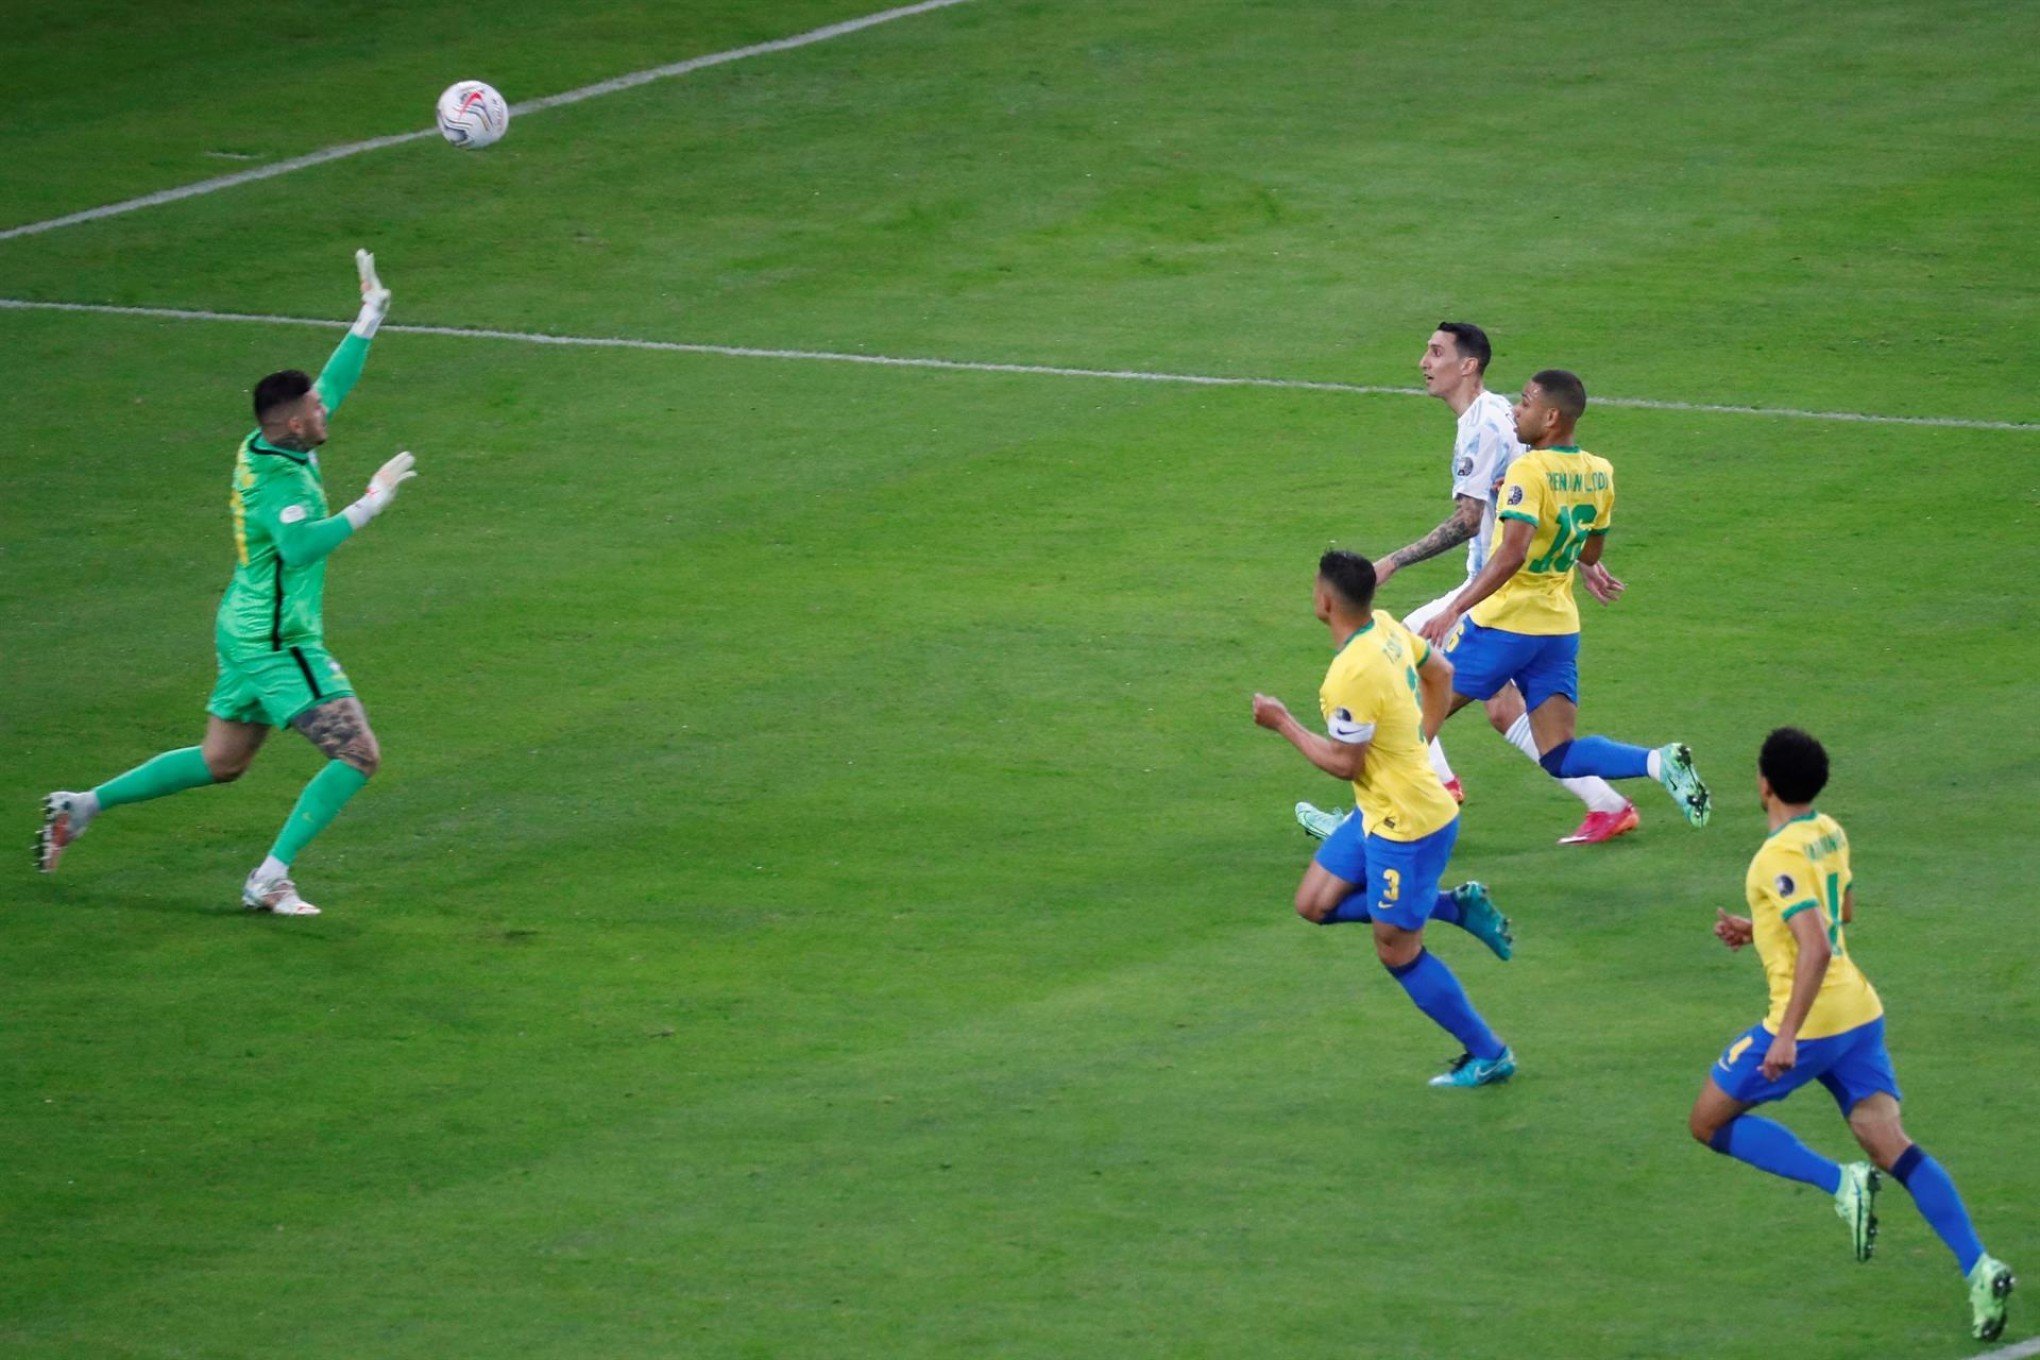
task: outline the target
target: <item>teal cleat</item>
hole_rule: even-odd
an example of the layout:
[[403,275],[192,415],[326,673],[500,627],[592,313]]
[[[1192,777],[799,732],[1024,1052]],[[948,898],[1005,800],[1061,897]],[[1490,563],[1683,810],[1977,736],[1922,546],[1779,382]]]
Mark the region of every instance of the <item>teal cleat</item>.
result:
[[1968,1280],[1973,1319],[1972,1334],[1976,1340],[1995,1341],[2003,1333],[2007,1318],[2007,1301],[2016,1283],[2010,1267],[1986,1254],[1979,1258],[1968,1274]]
[[1516,1065],[1512,1049],[1505,1048],[1502,1054],[1491,1060],[1476,1059],[1469,1053],[1462,1053],[1446,1072],[1431,1078],[1428,1085],[1440,1088],[1469,1088],[1505,1082],[1516,1073]]
[[1695,769],[1690,748],[1682,743],[1672,743],[1658,749],[1656,753],[1660,758],[1659,781],[1677,804],[1690,825],[1697,828],[1707,825],[1711,812],[1711,795]]
[[1859,1262],[1868,1262],[1873,1255],[1879,1223],[1875,1211],[1875,1199],[1881,1184],[1881,1174],[1868,1162],[1857,1162],[1841,1166],[1841,1182],[1835,1194],[1835,1212],[1850,1226],[1855,1259]]
[[1308,835],[1319,841],[1326,840],[1351,813],[1341,810],[1323,810],[1308,802],[1295,803],[1294,813],[1298,822]]
[[1513,935],[1511,921],[1496,908],[1485,885],[1477,881],[1470,881],[1451,890],[1451,895],[1460,907],[1462,928],[1486,945],[1500,960],[1507,961],[1512,957]]

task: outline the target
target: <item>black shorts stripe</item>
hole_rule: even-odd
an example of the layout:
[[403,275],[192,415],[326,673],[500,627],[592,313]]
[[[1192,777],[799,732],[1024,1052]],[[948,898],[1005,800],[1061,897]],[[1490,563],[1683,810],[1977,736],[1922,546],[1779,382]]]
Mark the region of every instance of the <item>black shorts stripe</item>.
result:
[[312,697],[316,701],[323,697],[312,670],[300,648],[293,647],[289,649],[306,681]]
[[[272,651],[282,650],[281,630],[284,602],[284,565],[280,554],[274,559],[272,625]],[[300,656],[300,665],[304,664]]]

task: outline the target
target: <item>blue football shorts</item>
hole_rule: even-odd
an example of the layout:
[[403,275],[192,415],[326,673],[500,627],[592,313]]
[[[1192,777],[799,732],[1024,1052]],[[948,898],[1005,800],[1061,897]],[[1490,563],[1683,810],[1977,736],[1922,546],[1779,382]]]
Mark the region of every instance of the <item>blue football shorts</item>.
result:
[[1422,928],[1434,910],[1439,888],[1459,832],[1459,818],[1415,841],[1397,841],[1364,833],[1361,816],[1357,812],[1341,823],[1319,848],[1314,861],[1340,879],[1365,889],[1371,918],[1411,932]]
[[1796,1066],[1774,1081],[1765,1079],[1760,1069],[1775,1036],[1760,1021],[1731,1043],[1710,1070],[1713,1081],[1729,1096],[1744,1103],[1759,1104],[1779,1100],[1816,1078],[1829,1091],[1844,1115],[1865,1097],[1880,1092],[1902,1099],[1884,1039],[1884,1020],[1882,1016],[1865,1024],[1824,1038],[1798,1041]]
[[1546,699],[1558,694],[1578,704],[1578,633],[1535,635],[1483,627],[1464,617],[1448,638],[1443,651],[1454,667],[1453,691],[1472,700],[1486,701],[1512,680],[1524,696],[1527,709],[1534,710]]

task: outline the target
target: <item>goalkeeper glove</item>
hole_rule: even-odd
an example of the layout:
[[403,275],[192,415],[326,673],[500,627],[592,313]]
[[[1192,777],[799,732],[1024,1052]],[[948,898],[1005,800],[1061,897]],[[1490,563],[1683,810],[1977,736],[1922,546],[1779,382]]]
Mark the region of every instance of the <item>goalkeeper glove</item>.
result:
[[415,476],[413,455],[405,450],[386,462],[370,480],[366,493],[341,512],[357,532],[384,510],[393,500],[401,483]]
[[352,329],[353,333],[365,339],[372,338],[386,315],[391,301],[391,291],[381,283],[376,272],[373,253],[359,248],[356,254],[363,304]]

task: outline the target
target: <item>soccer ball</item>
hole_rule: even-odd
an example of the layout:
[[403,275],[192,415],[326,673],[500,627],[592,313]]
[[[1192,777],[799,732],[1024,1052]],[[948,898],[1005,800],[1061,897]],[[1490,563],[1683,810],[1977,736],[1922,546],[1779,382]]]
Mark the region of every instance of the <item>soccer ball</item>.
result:
[[509,109],[501,95],[492,86],[479,81],[465,80],[448,87],[439,97],[437,104],[437,126],[446,140],[458,149],[480,149],[495,143],[505,134],[509,120]]

